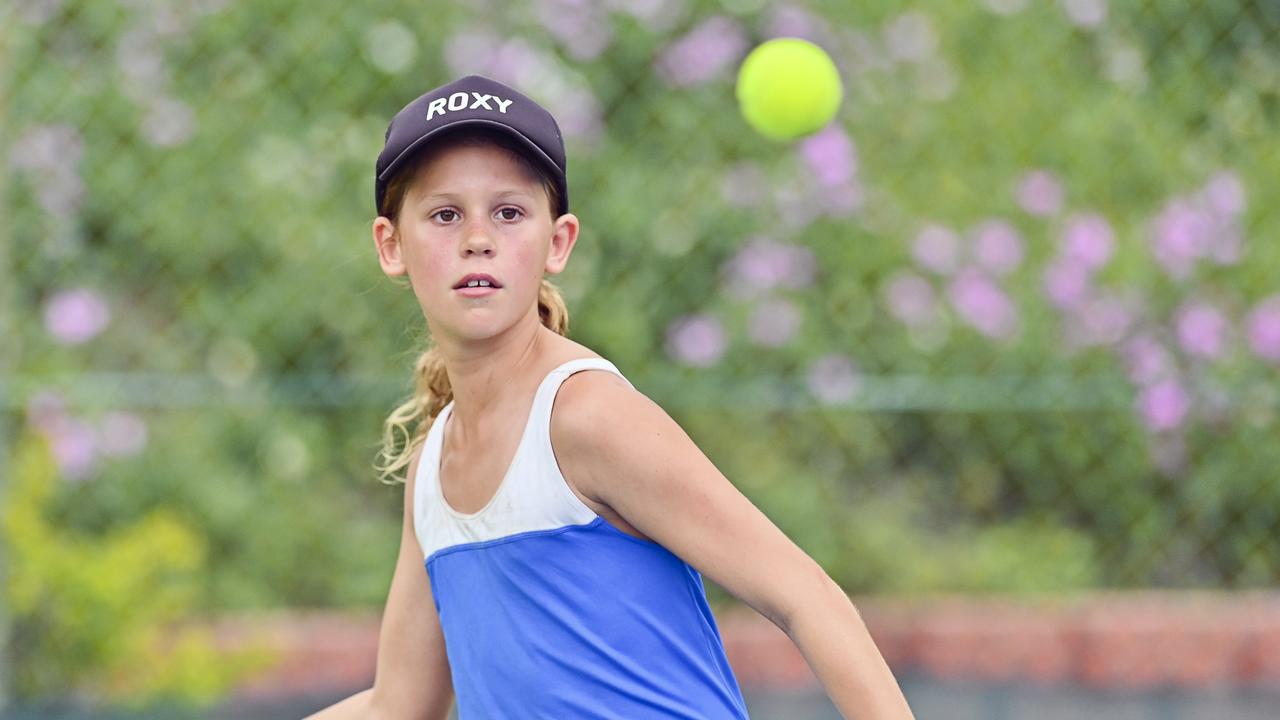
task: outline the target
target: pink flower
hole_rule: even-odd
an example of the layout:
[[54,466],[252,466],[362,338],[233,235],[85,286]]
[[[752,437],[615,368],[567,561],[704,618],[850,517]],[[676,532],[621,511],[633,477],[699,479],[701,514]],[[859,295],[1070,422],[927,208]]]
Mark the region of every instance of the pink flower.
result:
[[44,389],[33,393],[26,403],[25,412],[27,420],[32,426],[47,434],[51,432],[53,427],[67,416],[67,407],[65,399],[55,391]]
[[1122,350],[1130,380],[1139,385],[1150,385],[1169,377],[1174,368],[1173,359],[1169,352],[1158,342],[1146,335],[1140,335],[1127,342]]
[[1001,288],[981,273],[971,268],[958,272],[948,287],[950,302],[961,318],[984,335],[994,338],[1008,338],[1017,331],[1018,317],[1016,310],[1008,297]]
[[717,15],[705,19],[684,36],[676,40],[660,52],[654,64],[659,76],[671,85],[681,87],[697,85],[710,81],[732,67],[740,60],[748,46],[748,40],[744,31],[737,22],[727,17]]
[[92,291],[83,289],[76,289],[57,293],[45,304],[44,320],[47,331],[58,341],[66,345],[77,345],[88,341],[101,332],[109,322],[110,312],[108,307],[101,297]]
[[1206,253],[1214,227],[1213,218],[1201,208],[1183,199],[1178,199],[1169,203],[1154,221],[1152,238],[1155,258],[1172,278],[1185,279],[1193,268],[1195,260]]
[[854,146],[847,134],[836,123],[832,123],[819,132],[803,140],[800,145],[800,151],[810,170],[817,179],[820,185],[828,188],[846,185],[853,179],[857,168],[857,161]]
[[749,320],[748,333],[751,340],[759,345],[767,347],[780,347],[792,339],[801,325],[802,314],[793,302],[785,299],[770,299],[762,302],[755,308]]
[[938,223],[927,223],[919,232],[914,240],[913,252],[914,258],[921,267],[943,275],[950,274],[958,264],[960,257],[960,237],[956,232]]
[[1128,331],[1134,319],[1134,314],[1128,303],[1117,297],[1105,294],[1087,299],[1078,307],[1073,309],[1068,319],[1068,335],[1072,344],[1079,346],[1109,345],[1120,341]]
[[1224,217],[1232,217],[1240,215],[1243,211],[1246,203],[1244,186],[1238,175],[1230,171],[1220,171],[1210,178],[1202,190],[1202,196],[1212,211]]
[[1176,380],[1166,379],[1146,387],[1141,392],[1139,398],[1139,409],[1144,420],[1151,430],[1159,432],[1171,430],[1179,426],[1185,418],[1190,406],[1190,402],[1186,392]]
[[847,401],[853,397],[860,385],[857,367],[848,357],[840,354],[827,354],[817,359],[810,365],[807,377],[809,391],[823,404],[836,404]]
[[1087,29],[1097,28],[1106,18],[1108,9],[1106,0],[1063,0],[1062,4],[1069,21],[1074,25]]
[[1113,231],[1106,219],[1097,214],[1088,213],[1075,215],[1068,220],[1063,235],[1063,255],[1074,260],[1086,268],[1092,270],[1102,267],[1110,258],[1113,247]]
[[802,288],[812,283],[816,272],[816,261],[811,250],[806,247],[783,244],[764,237],[756,237],[747,243],[725,264],[724,273],[727,289],[734,296],[740,298],[752,297],[775,287]]
[[1248,340],[1251,350],[1260,358],[1275,363],[1280,363],[1280,295],[1273,295],[1258,303],[1250,313],[1246,321]]
[[678,362],[688,365],[704,367],[712,365],[719,361],[727,348],[728,343],[726,333],[721,322],[714,317],[706,314],[692,314],[677,319],[670,324],[667,330],[665,348],[668,355]]
[[1057,178],[1050,172],[1043,170],[1035,170],[1026,174],[1019,183],[1017,194],[1017,198],[1021,207],[1030,214],[1043,217],[1053,215],[1059,212],[1063,204],[1063,188]]
[[898,272],[884,286],[883,293],[891,314],[904,323],[911,326],[924,324],[936,318],[938,310],[938,304],[934,288],[925,278],[910,272]]
[[1043,288],[1046,296],[1053,305],[1060,309],[1069,309],[1079,306],[1091,292],[1091,275],[1088,269],[1077,261],[1066,258],[1058,258],[1045,269],[1043,277]]
[[766,36],[770,38],[787,37],[795,37],[805,39],[820,45],[826,45],[828,41],[829,27],[826,20],[802,8],[788,5],[774,7],[766,31]]
[[78,481],[87,478],[96,467],[98,452],[95,433],[90,425],[78,419],[69,416],[61,418],[50,427],[47,436],[50,442],[55,461],[61,474],[69,480]]
[[541,0],[534,5],[535,13],[541,23],[560,44],[569,55],[578,60],[591,60],[600,56],[612,40],[612,28],[608,21],[608,10],[599,4],[582,0]]
[[847,183],[832,187],[817,189],[817,196],[821,210],[832,217],[846,217],[862,207],[865,197],[862,185],[855,176]]
[[974,252],[977,263],[985,270],[995,275],[1005,275],[1017,269],[1021,263],[1023,255],[1022,242],[1017,230],[1008,221],[996,218],[983,221],[974,230]]
[[1228,322],[1225,316],[1216,308],[1206,303],[1198,302],[1186,303],[1178,312],[1176,322],[1178,339],[1182,349],[1190,355],[1205,358],[1216,358],[1222,355],[1225,347]]
[[146,423],[135,414],[119,411],[111,411],[104,417],[98,433],[100,447],[103,455],[110,456],[133,456],[141,452],[147,444],[148,434]]

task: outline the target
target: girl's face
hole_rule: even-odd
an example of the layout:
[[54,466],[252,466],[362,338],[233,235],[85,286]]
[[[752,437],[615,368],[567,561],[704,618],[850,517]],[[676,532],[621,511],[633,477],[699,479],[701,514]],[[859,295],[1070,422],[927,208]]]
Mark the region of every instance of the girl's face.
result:
[[[558,274],[564,267],[578,231],[577,218],[570,214],[552,219],[547,195],[540,182],[529,178],[505,150],[491,146],[452,146],[443,149],[420,167],[406,194],[394,227],[386,217],[379,217],[374,223],[374,236],[383,270],[389,275],[407,274],[434,337],[476,340],[498,335],[530,315],[537,323],[537,298],[543,272]],[[496,288],[460,290],[457,286],[471,273],[491,275]],[[399,233],[398,243],[392,238],[393,230]]]

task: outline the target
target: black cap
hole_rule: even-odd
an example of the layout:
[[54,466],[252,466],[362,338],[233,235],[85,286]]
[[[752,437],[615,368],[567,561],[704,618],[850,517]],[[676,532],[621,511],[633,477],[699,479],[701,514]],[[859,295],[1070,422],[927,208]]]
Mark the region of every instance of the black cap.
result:
[[508,133],[529,149],[529,155],[545,166],[552,176],[560,195],[558,214],[568,213],[566,158],[561,132],[553,116],[545,109],[523,94],[500,82],[478,75],[469,75],[426,92],[408,104],[393,117],[386,132],[384,148],[378,156],[375,168],[375,210],[381,212],[388,182],[399,168],[430,139],[448,128],[467,126],[489,127]]

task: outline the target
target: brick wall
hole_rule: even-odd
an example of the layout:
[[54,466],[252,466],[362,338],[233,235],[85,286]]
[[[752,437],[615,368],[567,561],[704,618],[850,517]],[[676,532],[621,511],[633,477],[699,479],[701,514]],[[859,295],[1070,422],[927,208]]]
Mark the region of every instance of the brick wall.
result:
[[[1280,593],[1160,592],[1096,592],[1085,595],[1039,599],[963,597],[900,598],[870,597],[853,599],[886,660],[895,671],[914,671],[945,680],[1070,684],[1093,688],[1134,689],[1165,685],[1192,688],[1243,686],[1280,686]],[[368,687],[373,681],[380,619],[377,613],[283,612],[220,618],[211,623],[222,646],[232,648],[257,639],[279,650],[280,660],[274,667],[240,688],[237,697],[254,698]],[[800,651],[783,632],[749,608],[734,606],[715,611],[730,662],[743,687],[800,690],[818,686]]]

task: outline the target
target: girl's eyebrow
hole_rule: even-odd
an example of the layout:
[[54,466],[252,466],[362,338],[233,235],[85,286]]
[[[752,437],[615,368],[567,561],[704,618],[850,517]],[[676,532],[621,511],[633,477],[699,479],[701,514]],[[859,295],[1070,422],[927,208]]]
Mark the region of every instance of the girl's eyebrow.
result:
[[[444,192],[419,195],[420,202],[427,202],[433,200],[439,200],[456,201],[462,197],[454,193]],[[494,195],[497,197],[505,197],[515,195],[520,195],[530,199],[534,196],[526,190],[515,188],[500,190]]]

